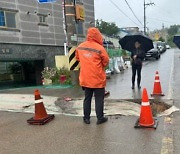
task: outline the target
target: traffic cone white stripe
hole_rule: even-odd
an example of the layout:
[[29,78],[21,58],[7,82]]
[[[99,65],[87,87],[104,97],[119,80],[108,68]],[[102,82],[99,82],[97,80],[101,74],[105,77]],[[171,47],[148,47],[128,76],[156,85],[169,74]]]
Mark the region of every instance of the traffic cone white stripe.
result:
[[155,82],[160,82],[160,80],[155,80]]
[[141,106],[149,106],[151,104],[148,102],[142,102]]
[[43,99],[38,99],[40,100],[35,100],[35,103],[39,103],[43,102]]

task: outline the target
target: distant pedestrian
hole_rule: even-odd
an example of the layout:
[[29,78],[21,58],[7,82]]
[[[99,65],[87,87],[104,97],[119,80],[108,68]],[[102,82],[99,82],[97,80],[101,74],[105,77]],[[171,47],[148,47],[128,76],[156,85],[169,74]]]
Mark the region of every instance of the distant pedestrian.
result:
[[145,56],[145,52],[142,50],[140,41],[136,41],[134,45],[135,45],[135,50],[131,52],[132,64],[132,88],[133,90],[135,85],[136,71],[137,73],[137,84],[139,90],[141,87],[141,74],[142,66],[142,62]]
[[90,124],[91,104],[93,94],[94,92],[95,100],[95,107],[97,119],[97,124],[100,124],[105,122],[109,119],[106,117],[104,117],[104,111],[103,113],[104,107],[104,98],[106,82],[106,78],[105,67],[108,65],[109,61],[109,57],[107,53],[107,52],[103,46],[103,40],[102,36],[100,32],[97,28],[92,27],[88,29],[86,41],[82,43],[77,47],[76,52],[76,58],[80,63],[80,73],[79,78],[80,84],[83,88],[85,92],[85,97],[83,105],[84,114],[84,118],[83,119],[85,124]]

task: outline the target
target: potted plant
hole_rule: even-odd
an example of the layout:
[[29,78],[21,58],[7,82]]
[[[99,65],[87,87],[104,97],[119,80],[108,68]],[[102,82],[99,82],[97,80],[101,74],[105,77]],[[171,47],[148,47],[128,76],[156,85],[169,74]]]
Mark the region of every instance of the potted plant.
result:
[[60,84],[58,83],[63,84],[71,84],[71,77],[70,72],[67,68],[63,67],[62,68],[58,68],[60,69],[56,68],[56,73],[54,77],[52,78],[53,82],[53,83]]
[[45,67],[43,71],[40,73],[42,73],[43,83],[42,81],[43,85],[47,85],[52,84],[52,79],[55,75],[56,74],[56,70],[53,68]]

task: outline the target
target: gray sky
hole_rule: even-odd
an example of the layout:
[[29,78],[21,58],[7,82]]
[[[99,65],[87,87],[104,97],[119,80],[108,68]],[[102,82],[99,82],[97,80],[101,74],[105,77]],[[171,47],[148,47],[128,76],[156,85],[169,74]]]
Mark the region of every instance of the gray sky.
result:
[[[127,1],[133,10],[135,14],[140,21],[137,20],[132,13],[124,0],[94,0],[95,4],[95,18],[98,19],[102,19],[105,21],[110,22],[114,22],[120,27],[129,27],[136,26],[140,27],[141,30],[143,30],[143,24],[144,24],[143,17],[143,8],[144,0],[126,0]],[[153,2],[156,4],[153,6],[147,6],[146,10],[147,20],[147,26],[150,30],[151,31],[157,29],[161,29],[163,24],[164,24],[165,27],[169,27],[171,25],[176,24],[180,24],[180,0],[146,0],[146,3]],[[128,17],[127,17],[120,11],[114,6],[112,2],[114,2]],[[130,19],[128,19],[129,16]]]

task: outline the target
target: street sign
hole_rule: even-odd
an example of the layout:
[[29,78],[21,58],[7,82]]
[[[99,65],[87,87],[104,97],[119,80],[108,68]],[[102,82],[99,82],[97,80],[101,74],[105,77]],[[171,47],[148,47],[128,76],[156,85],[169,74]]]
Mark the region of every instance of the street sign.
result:
[[84,21],[85,19],[85,11],[83,5],[81,5],[77,4],[76,7],[76,18],[77,20],[81,20]]
[[40,3],[49,3],[56,2],[56,0],[36,0]]
[[156,41],[159,40],[160,36],[158,32],[156,32],[154,36],[154,37]]

